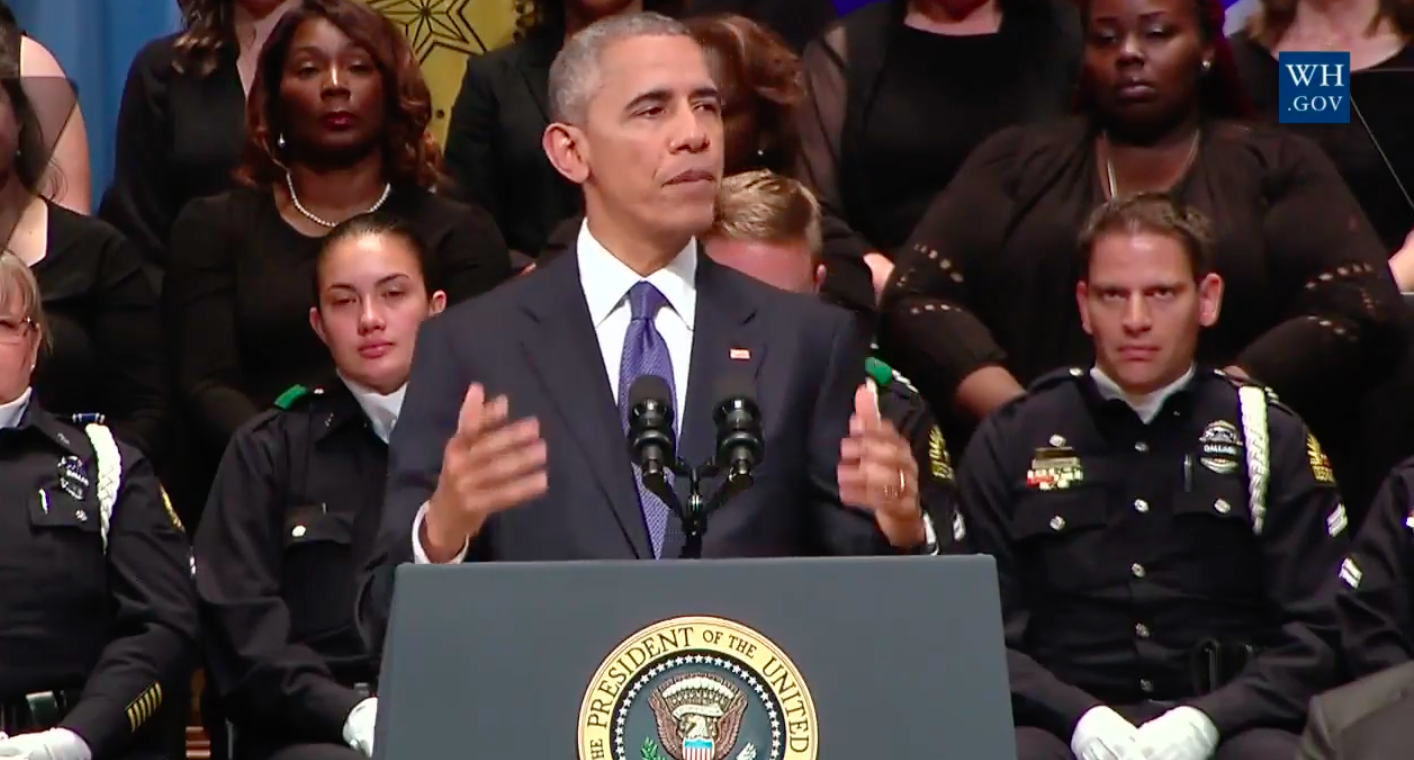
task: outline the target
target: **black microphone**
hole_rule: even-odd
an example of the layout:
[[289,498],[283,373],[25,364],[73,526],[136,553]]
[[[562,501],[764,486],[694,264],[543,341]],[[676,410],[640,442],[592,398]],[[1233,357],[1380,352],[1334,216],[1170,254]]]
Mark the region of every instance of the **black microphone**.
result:
[[628,439],[631,459],[641,467],[645,485],[652,488],[656,485],[666,485],[666,478],[676,461],[674,433],[674,413],[671,401],[672,393],[665,379],[655,375],[642,375],[635,380],[629,389],[629,428]]
[[729,480],[745,479],[745,485],[749,485],[752,470],[764,458],[764,445],[759,408],[756,401],[752,377],[739,373],[730,373],[718,378],[715,397],[720,399],[715,409],[713,418],[717,428],[717,446],[716,463],[727,472]]

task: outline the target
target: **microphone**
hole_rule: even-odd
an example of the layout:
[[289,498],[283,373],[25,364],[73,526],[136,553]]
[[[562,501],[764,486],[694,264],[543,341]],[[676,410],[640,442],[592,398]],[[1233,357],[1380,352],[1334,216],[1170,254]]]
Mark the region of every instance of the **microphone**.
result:
[[640,466],[645,484],[656,493],[659,487],[666,487],[668,474],[676,463],[674,432],[674,412],[671,401],[672,393],[665,379],[655,375],[641,375],[633,382],[628,393],[629,415],[628,439],[631,459]]
[[739,373],[730,373],[717,379],[715,396],[720,400],[715,408],[713,418],[717,428],[717,445],[716,464],[727,471],[729,481],[744,480],[743,485],[750,485],[752,470],[765,457],[760,411],[756,401],[753,381],[749,376]]

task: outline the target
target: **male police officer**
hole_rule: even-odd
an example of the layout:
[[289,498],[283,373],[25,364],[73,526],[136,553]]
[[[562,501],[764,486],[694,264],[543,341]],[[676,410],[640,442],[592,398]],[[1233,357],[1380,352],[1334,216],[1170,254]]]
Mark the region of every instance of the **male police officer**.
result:
[[1260,387],[1194,364],[1200,330],[1218,320],[1223,283],[1212,271],[1204,220],[1157,194],[1106,203],[1090,221],[1079,247],[1077,298],[1083,326],[1094,340],[1095,367],[1064,369],[1044,377],[982,424],[961,466],[962,513],[971,548],[995,556],[1000,582],[1020,759],[1077,757],[1083,760],[1291,759],[1310,695],[1322,687],[1332,660],[1334,578],[1346,547],[1345,516],[1325,457],[1300,420]]
[[[825,272],[820,260],[822,242],[820,205],[809,189],[795,180],[760,169],[725,178],[720,186],[713,228],[702,240],[711,259],[783,290],[806,293],[817,292]],[[928,407],[911,383],[881,360],[871,357],[866,362],[866,371],[874,387],[881,415],[909,442],[920,469],[921,504],[939,530],[954,524],[956,491],[954,473],[941,431]]]

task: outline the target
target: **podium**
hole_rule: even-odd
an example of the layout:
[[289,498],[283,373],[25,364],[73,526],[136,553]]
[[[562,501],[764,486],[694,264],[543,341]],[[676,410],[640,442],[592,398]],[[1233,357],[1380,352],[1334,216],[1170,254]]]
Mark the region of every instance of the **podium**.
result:
[[375,746],[375,760],[464,757],[527,760],[855,760],[866,758],[1015,760],[1015,749],[995,565],[989,556],[473,564],[399,567],[385,648]]

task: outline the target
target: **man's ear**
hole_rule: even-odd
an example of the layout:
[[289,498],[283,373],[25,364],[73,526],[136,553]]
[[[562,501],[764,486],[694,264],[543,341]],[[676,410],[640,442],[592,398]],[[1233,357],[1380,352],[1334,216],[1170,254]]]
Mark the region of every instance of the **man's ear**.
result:
[[1220,315],[1225,283],[1217,273],[1209,273],[1202,278],[1198,285],[1199,311],[1199,322],[1204,327],[1211,327],[1217,323]]
[[587,181],[589,174],[587,143],[582,130],[572,125],[557,122],[549,125],[542,136],[542,147],[553,167],[564,177],[575,184],[582,184]]

